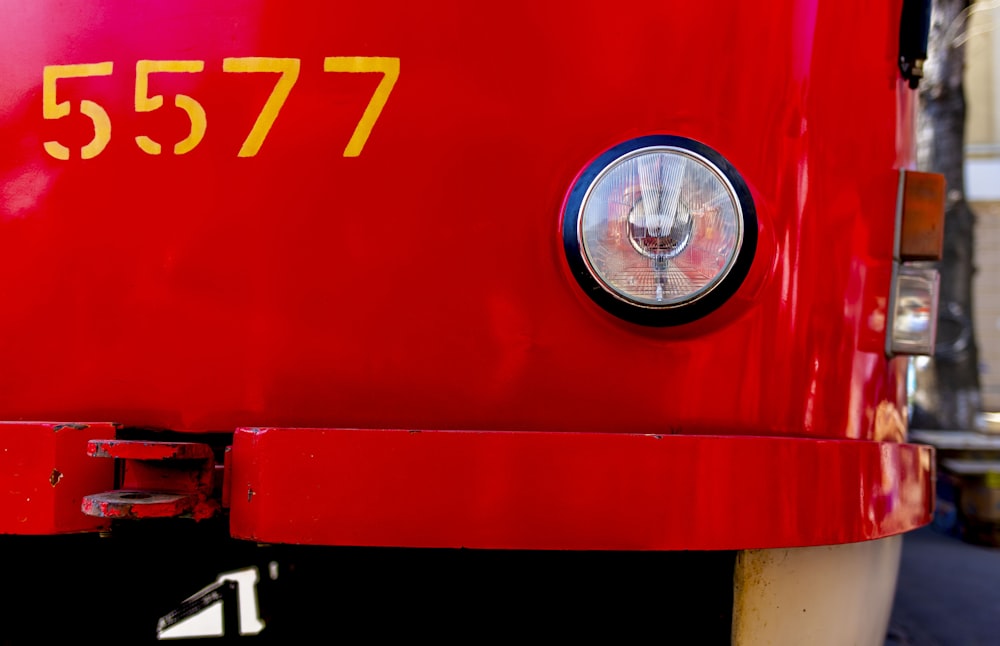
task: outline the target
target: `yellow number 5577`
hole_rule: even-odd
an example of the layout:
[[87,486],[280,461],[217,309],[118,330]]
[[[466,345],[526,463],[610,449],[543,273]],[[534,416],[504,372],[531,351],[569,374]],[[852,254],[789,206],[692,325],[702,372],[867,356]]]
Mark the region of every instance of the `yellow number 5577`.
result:
[[[228,73],[273,73],[279,75],[274,86],[238,153],[239,157],[256,157],[299,76],[301,61],[296,58],[242,57],[223,59],[222,70]],[[382,76],[343,152],[344,157],[357,157],[363,149],[399,76],[400,58],[359,56],[355,57],[328,57],[324,59],[324,71],[342,73],[378,73]],[[109,76],[113,73],[113,62],[46,66],[43,71],[43,119],[56,120],[71,115],[70,101],[57,102],[57,80],[64,79]],[[135,93],[135,112],[153,112],[163,107],[164,97],[160,94],[149,95],[150,76],[157,73],[199,73],[205,70],[205,62],[198,60],[141,60],[136,62]],[[188,135],[173,145],[173,154],[183,155],[195,149],[205,136],[208,120],[204,108],[195,98],[182,94],[175,94],[174,105],[185,112],[190,122]],[[111,120],[105,108],[90,100],[81,100],[79,110],[93,122],[95,136],[79,150],[82,159],[91,159],[101,153],[111,140]],[[43,142],[44,149],[54,158],[64,161],[70,159],[70,149],[56,140]],[[162,145],[145,134],[134,137],[137,146],[147,154],[158,155],[162,153]]]

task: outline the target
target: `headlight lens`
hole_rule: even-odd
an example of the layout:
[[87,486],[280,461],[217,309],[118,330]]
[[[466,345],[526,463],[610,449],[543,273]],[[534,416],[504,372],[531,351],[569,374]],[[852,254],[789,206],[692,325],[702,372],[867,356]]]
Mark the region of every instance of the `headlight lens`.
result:
[[721,156],[698,142],[677,137],[655,136],[636,139],[606,152],[585,170],[572,190],[564,216],[563,231],[568,257],[578,280],[599,303],[624,318],[649,325],[667,325],[685,322],[706,314],[730,296],[746,274],[756,243],[756,217],[748,190],[739,175]]

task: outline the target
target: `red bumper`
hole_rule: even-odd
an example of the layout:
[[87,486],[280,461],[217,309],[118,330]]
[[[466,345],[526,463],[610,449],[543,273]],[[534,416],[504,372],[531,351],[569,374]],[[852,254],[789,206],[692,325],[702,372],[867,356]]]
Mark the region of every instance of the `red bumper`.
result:
[[492,432],[263,428],[237,430],[231,454],[231,530],[234,537],[264,542],[333,545],[598,550],[712,550],[836,544],[879,538],[917,528],[932,519],[933,448],[910,444],[770,437],[514,432]]
[[110,424],[64,424],[33,422],[2,422],[0,426],[0,534],[56,534],[102,530],[108,528],[109,520],[84,515],[80,509],[83,496],[111,488],[114,478],[114,464],[109,460],[97,460],[87,456],[88,440],[114,438],[117,428]]

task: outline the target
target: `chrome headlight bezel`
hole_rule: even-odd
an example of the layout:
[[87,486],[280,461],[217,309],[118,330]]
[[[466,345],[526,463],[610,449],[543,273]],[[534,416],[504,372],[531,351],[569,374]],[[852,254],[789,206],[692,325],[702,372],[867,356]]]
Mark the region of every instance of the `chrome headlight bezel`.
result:
[[[702,143],[683,137],[667,135],[651,135],[633,139],[608,149],[584,168],[570,189],[562,216],[562,237],[567,260],[574,277],[587,295],[603,308],[618,317],[641,325],[662,327],[684,324],[705,316],[719,307],[735,293],[747,275],[755,254],[757,242],[757,216],[751,193],[742,177],[723,156]],[[626,214],[615,216],[617,224],[625,233],[617,233],[613,253],[635,263],[647,262],[657,276],[665,275],[669,263],[684,256],[692,236],[698,235],[699,220],[688,220],[678,229],[678,218],[698,218],[689,214],[687,202],[680,197],[699,176],[701,183],[715,181],[714,195],[724,195],[728,232],[726,256],[713,274],[688,293],[680,291],[663,299],[660,283],[668,282],[666,278],[657,278],[656,299],[623,289],[602,267],[584,228],[587,210],[598,192],[610,190],[603,185],[614,172],[626,173],[625,164],[641,164],[640,158],[657,159],[662,167],[672,163],[674,158],[682,159],[680,180],[664,178],[658,186],[666,190],[674,180],[673,210],[669,214],[669,234],[658,228],[655,235],[637,243],[633,234],[633,213],[641,200],[637,200]],[[657,259],[647,252],[646,240],[651,240]],[[609,203],[598,202],[598,208],[610,209]],[[629,248],[636,256],[629,257]]]

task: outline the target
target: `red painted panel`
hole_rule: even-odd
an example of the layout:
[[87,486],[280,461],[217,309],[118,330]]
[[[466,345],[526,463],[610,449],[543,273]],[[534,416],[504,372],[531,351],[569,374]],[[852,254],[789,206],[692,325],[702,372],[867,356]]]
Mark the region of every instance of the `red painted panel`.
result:
[[[544,547],[714,548],[842,542],[904,531],[928,520],[929,449],[877,441],[904,439],[903,362],[884,357],[898,169],[912,165],[913,92],[905,90],[896,67],[900,2],[790,0],[736,4],[641,2],[613,19],[605,1],[560,5],[513,0],[498,10],[455,0],[416,3],[250,0],[7,0],[0,33],[0,226],[0,362],[0,419],[108,419],[127,426],[227,432],[239,426],[440,429],[457,432],[274,431],[238,434],[233,456],[233,530],[242,537],[295,542]],[[760,245],[746,281],[730,302],[703,320],[676,328],[650,329],[619,321],[593,305],[569,274],[560,241],[560,209],[576,175],[598,154],[623,140],[656,133],[689,136],[717,150],[744,176],[757,206]],[[35,478],[46,469],[30,450],[46,443],[32,433],[9,441]],[[39,521],[38,531],[62,531],[62,521]],[[242,476],[260,491],[244,502]]]
[[928,446],[848,440],[815,440],[795,438],[574,433],[524,433],[384,430],[240,429],[232,449],[231,531],[235,537],[266,542],[347,545],[542,549],[696,550],[757,548],[845,543],[881,537],[913,529],[930,521],[934,451]]
[[[229,430],[241,425],[778,435],[878,439],[885,406],[901,412],[896,368],[883,355],[898,168],[912,164],[912,92],[902,91],[896,66],[900,2],[788,0],[765,3],[639,2],[622,13],[603,2],[505,2],[501,11],[468,2],[201,0],[6,0],[0,35],[0,260],[2,317],[0,324],[0,419],[108,419],[128,425],[196,431]],[[691,137],[719,151],[744,176],[757,203],[761,242],[748,279],[732,301],[708,318],[679,328],[646,329],[616,320],[595,306],[569,276],[559,239],[560,206],[577,173],[603,149],[653,132]],[[399,74],[360,151],[345,150],[380,82],[394,69],[387,59],[399,59]],[[264,110],[274,89],[295,78],[280,110]]]
[[32,422],[0,422],[0,534],[54,534],[103,530],[110,526],[106,520],[87,516],[80,510],[83,496],[113,487],[114,470],[112,461],[87,457],[86,449],[89,439],[106,439],[115,437],[116,428],[109,424],[63,424]]

